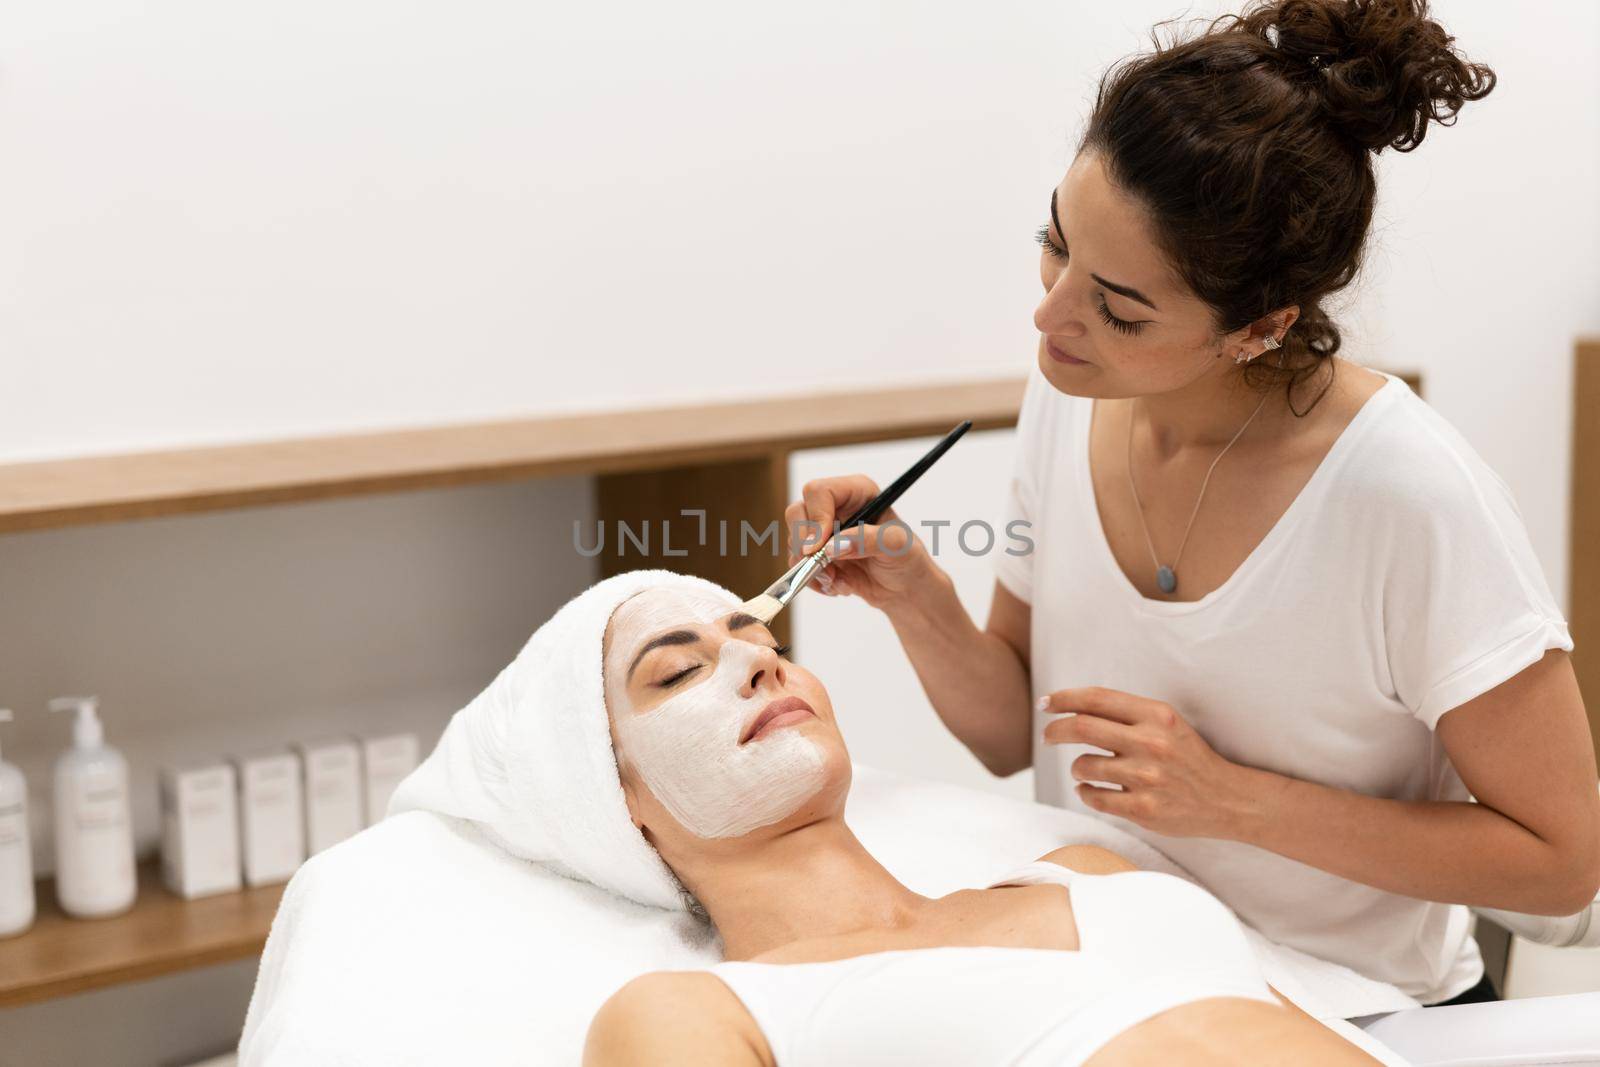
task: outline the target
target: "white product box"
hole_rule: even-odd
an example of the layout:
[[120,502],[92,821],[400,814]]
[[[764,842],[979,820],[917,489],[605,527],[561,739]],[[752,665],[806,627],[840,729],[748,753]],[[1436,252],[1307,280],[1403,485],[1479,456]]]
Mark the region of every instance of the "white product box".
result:
[[305,789],[306,840],[308,855],[313,855],[359,832],[363,826],[360,748],[352,738],[302,743],[297,746],[302,758]]
[[366,825],[373,825],[384,817],[390,798],[398,785],[419,763],[419,743],[415,734],[401,733],[362,739],[362,750],[365,775],[365,809]]
[[240,889],[241,884],[235,769],[225,761],[163,769],[160,780],[160,803],[162,818],[162,865],[164,881],[171,891],[186,899]]
[[283,750],[243,755],[234,760],[239,783],[239,800],[244,878],[247,885],[258,886],[288,881],[305,858],[305,828],[300,759],[294,752]]

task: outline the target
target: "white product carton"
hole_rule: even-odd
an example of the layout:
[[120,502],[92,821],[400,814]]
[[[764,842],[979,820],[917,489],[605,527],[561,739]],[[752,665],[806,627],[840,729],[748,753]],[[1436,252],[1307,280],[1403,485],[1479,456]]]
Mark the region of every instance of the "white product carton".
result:
[[365,772],[365,811],[366,825],[373,825],[384,817],[390,799],[397,786],[419,763],[419,744],[416,735],[411,733],[399,733],[390,735],[369,737],[362,740],[363,763]]
[[235,771],[226,761],[164,768],[160,777],[161,841],[162,867],[165,884],[175,895],[191,898],[238,890],[241,886],[240,854]]
[[361,768],[359,747],[353,739],[334,739],[297,745],[302,759],[304,780],[306,838],[308,855],[313,855],[359,832],[363,827]]
[[300,757],[292,751],[280,750],[242,755],[234,760],[239,786],[239,802],[244,878],[247,885],[258,886],[285,882],[292,876],[306,857],[304,808]]

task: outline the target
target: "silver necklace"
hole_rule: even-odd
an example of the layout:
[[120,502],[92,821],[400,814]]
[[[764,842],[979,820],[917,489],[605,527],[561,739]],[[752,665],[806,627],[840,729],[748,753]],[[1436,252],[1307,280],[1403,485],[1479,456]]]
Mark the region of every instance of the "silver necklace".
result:
[[1133,410],[1130,402],[1127,467],[1130,486],[1152,561],[1156,567],[1157,586],[1165,594],[1171,595],[1177,588],[1176,571],[1214,470],[1218,463],[1247,429],[1266,402],[1268,396],[1264,394],[1256,408],[1231,439],[1215,457],[1207,471],[1172,564],[1168,566],[1161,564],[1154,547],[1134,478],[1132,458],[1133,430]]

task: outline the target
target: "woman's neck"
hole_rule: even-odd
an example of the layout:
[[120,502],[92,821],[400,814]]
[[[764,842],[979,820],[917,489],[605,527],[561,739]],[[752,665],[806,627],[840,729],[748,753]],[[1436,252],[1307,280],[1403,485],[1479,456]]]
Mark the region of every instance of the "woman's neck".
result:
[[901,885],[865,848],[840,817],[834,815],[730,854],[720,854],[695,868],[678,872],[704,906],[721,935],[727,960],[748,959],[797,940],[846,934],[861,930],[899,928],[911,924],[932,901]]
[[1251,436],[1257,440],[1273,437],[1284,428],[1284,420],[1293,418],[1281,387],[1273,387],[1267,394],[1246,385],[1235,367],[1204,376],[1176,390],[1138,397],[1129,401],[1141,427],[1140,434],[1148,433],[1157,457],[1168,458],[1193,447],[1214,450],[1229,442],[1258,406],[1262,408],[1251,425]]

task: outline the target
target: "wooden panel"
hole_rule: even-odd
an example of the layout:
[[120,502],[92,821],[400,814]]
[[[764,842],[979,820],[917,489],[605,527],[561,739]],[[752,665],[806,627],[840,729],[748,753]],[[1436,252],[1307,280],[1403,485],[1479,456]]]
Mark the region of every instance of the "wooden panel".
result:
[[47,880],[38,885],[39,914],[34,926],[22,935],[0,941],[0,1009],[254,955],[262,950],[284,886],[262,887],[185,902],[162,887],[154,862],[141,865],[139,891],[135,906],[126,914],[108,919],[76,920],[65,916],[56,905],[53,884]]
[[[601,577],[648,567],[659,567],[712,579],[746,599],[762,591],[787,568],[787,551],[781,519],[788,500],[787,452],[733,462],[608,475],[597,478],[597,516],[604,530],[603,549],[598,558]],[[773,634],[781,643],[790,641],[788,614],[783,612],[773,624]],[[582,543],[586,551],[600,543],[593,528],[583,531]],[[703,522],[697,515],[683,516],[683,510],[707,512]],[[625,525],[632,537],[619,536],[618,523]]]
[[1600,760],[1600,337],[1578,341],[1575,356],[1574,405],[1569,562],[1569,621],[1574,641],[1573,662],[1586,704],[1597,755]]
[[578,473],[600,474],[716,463],[804,448],[941,434],[966,417],[980,430],[1014,425],[1025,382],[1021,377],[915,387],[871,388],[716,404],[563,416],[167,451],[0,465],[0,532],[119,520],[359,494]]

